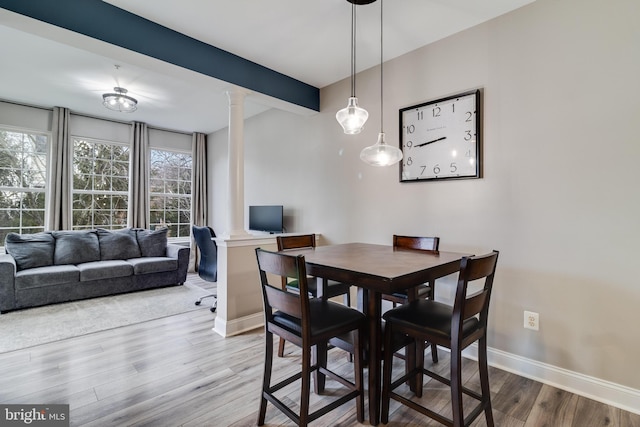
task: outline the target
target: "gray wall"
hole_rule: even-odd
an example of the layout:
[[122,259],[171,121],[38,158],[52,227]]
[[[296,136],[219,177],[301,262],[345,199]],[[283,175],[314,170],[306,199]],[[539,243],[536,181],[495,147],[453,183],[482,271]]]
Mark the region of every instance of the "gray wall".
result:
[[[441,249],[480,253],[496,248],[501,252],[492,305],[489,344],[493,349],[606,381],[640,390],[640,375],[631,375],[640,355],[640,345],[633,316],[640,300],[636,271],[640,225],[640,203],[637,190],[640,149],[638,138],[640,55],[640,3],[636,0],[538,0],[533,4],[385,63],[385,127],[389,143],[398,144],[398,108],[476,88],[483,88],[484,179],[403,184],[398,183],[398,167],[376,169],[359,161],[359,150],[374,143],[380,126],[378,68],[358,74],[358,98],[371,115],[364,132],[356,136],[344,136],[333,115],[347,103],[349,79],[321,90],[321,113],[309,118],[273,110],[247,121],[245,129],[245,204],[284,204],[289,232],[319,232],[331,243],[358,241],[390,244],[392,233],[441,236]],[[211,135],[212,224],[219,230],[226,230],[226,130]],[[540,332],[523,329],[523,310],[540,313]],[[439,296],[446,299],[450,281],[445,280]]]

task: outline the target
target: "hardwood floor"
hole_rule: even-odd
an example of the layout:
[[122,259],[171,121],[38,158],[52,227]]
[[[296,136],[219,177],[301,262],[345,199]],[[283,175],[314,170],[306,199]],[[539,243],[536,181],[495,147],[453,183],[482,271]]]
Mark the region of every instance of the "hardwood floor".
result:
[[[71,426],[251,426],[256,425],[263,361],[263,337],[262,329],[225,339],[212,332],[214,315],[204,306],[196,311],[20,350],[0,355],[0,403],[42,404],[69,403],[71,411]],[[640,416],[499,370],[490,368],[490,377],[494,417],[497,426],[538,427],[640,426]],[[440,424],[426,420],[419,414],[392,402],[389,426],[435,426]],[[358,426],[355,416],[355,403],[349,403],[311,424],[319,426]],[[448,413],[448,392],[442,386],[426,383],[423,398]],[[288,346],[285,358],[276,360],[275,379],[297,368],[299,352],[292,346]],[[294,425],[269,403],[266,420],[266,426],[287,426]],[[330,362],[345,374],[353,371],[344,354],[335,348],[330,353]],[[479,387],[477,372],[472,361],[464,365],[465,380],[468,385]],[[297,401],[298,388],[293,384],[282,391],[285,400]],[[447,352],[441,352],[438,369],[447,372]],[[336,384],[329,381],[327,387],[329,392],[338,388]],[[485,426],[482,416],[473,426]],[[312,403],[325,397],[313,395]]]

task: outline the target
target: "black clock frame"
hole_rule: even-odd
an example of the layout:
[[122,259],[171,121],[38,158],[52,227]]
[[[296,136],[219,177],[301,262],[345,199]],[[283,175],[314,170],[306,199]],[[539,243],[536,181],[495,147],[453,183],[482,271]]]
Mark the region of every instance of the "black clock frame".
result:
[[475,104],[476,114],[476,174],[473,176],[468,175],[462,176],[449,176],[445,177],[404,179],[402,174],[403,170],[404,157],[399,163],[399,182],[404,183],[451,180],[472,179],[478,179],[483,177],[482,159],[483,161],[482,148],[482,124],[483,118],[481,97],[483,92],[479,89],[468,91],[445,97],[433,100],[427,101],[417,104],[399,109],[399,149],[403,152],[403,156],[406,154],[403,145],[403,113],[409,110],[416,109],[429,105],[440,103],[453,99],[476,94]]

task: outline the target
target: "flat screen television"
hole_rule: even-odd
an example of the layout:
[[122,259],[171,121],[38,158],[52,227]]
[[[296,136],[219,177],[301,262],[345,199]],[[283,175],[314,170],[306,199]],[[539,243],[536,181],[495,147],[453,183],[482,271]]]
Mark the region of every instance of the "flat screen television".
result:
[[249,229],[253,231],[260,231],[272,233],[283,233],[283,205],[276,205],[266,206],[262,206],[249,206]]

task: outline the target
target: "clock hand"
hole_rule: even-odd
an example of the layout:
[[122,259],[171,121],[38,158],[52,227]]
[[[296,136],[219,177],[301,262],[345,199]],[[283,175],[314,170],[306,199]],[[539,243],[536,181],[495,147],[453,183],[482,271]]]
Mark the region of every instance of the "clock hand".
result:
[[446,139],[446,136],[439,138],[434,140],[425,142],[420,144],[417,144],[413,147],[419,147],[423,146],[439,141]]

